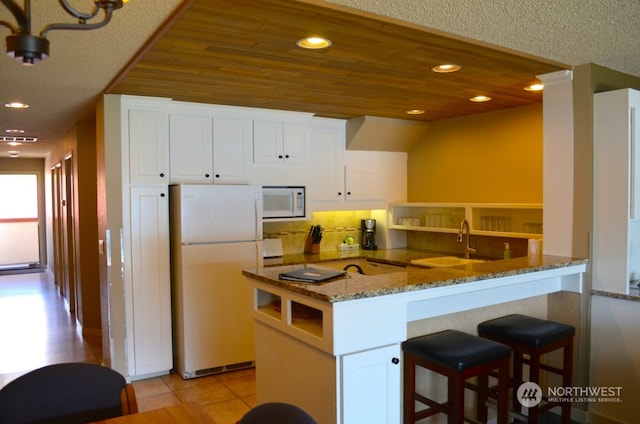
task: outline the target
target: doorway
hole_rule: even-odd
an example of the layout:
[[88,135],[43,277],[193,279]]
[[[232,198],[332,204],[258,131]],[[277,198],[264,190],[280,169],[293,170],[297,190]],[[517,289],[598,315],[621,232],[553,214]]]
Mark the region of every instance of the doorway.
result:
[[54,278],[60,293],[66,299],[69,312],[74,313],[77,307],[76,284],[76,257],[74,193],[73,158],[70,154],[61,162],[52,167],[51,172],[52,194],[52,222],[54,273]]
[[40,243],[40,220],[38,204],[40,194],[38,190],[39,185],[37,173],[2,173],[0,177],[0,222],[0,271],[40,270],[41,261],[40,254],[41,250]]

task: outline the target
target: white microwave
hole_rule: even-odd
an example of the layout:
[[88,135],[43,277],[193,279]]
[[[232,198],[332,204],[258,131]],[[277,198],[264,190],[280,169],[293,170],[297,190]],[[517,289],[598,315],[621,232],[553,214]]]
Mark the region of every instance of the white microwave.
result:
[[305,186],[262,186],[263,200],[262,204],[263,208],[263,219],[304,218],[306,214],[305,203]]

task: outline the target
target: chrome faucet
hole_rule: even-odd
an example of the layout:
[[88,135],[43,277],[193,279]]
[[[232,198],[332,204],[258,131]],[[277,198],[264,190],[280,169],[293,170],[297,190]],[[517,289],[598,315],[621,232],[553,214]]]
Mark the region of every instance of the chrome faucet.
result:
[[476,253],[478,249],[470,247],[470,230],[468,221],[465,218],[461,223],[460,228],[457,239],[457,243],[463,243],[463,234],[466,229],[466,243],[464,253],[464,258],[469,259],[471,253]]

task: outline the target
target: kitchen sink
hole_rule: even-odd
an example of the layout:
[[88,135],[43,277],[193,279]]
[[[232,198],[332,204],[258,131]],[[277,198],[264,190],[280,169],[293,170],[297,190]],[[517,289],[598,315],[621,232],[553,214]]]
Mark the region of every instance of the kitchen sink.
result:
[[340,270],[344,270],[346,266],[349,268],[345,269],[350,272],[359,272],[366,275],[376,275],[400,272],[405,272],[406,268],[402,266],[398,266],[376,262],[372,262],[362,258],[355,258],[353,259],[339,260],[335,261],[321,262],[315,265],[324,266]]
[[416,265],[430,267],[449,267],[477,263],[484,262],[484,260],[463,258],[452,256],[443,256],[441,257],[436,257],[417,259],[411,261],[411,264]]

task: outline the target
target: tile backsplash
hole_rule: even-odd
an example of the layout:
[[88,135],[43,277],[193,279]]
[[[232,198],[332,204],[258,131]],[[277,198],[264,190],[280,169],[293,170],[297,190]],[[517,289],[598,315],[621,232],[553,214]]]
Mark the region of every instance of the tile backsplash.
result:
[[265,222],[263,226],[263,238],[282,238],[283,254],[297,254],[303,252],[306,239],[312,225],[321,225],[323,229],[323,236],[320,246],[320,251],[335,251],[346,236],[351,236],[355,238],[357,243],[361,243],[361,236],[360,225],[362,219],[371,218],[371,210],[358,210],[354,211],[333,211],[313,212],[311,221]]

